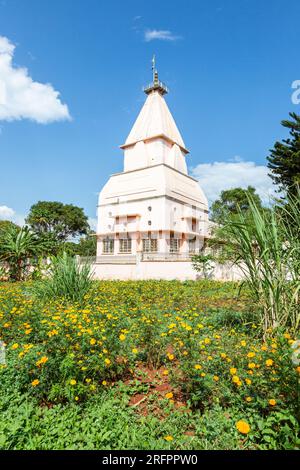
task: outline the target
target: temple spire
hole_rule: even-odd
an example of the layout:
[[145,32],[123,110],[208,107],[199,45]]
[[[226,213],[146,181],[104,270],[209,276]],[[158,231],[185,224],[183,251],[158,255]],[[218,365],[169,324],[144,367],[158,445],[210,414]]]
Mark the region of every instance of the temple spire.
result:
[[157,91],[162,95],[167,94],[169,90],[165,84],[159,80],[158,76],[158,72],[156,68],[156,60],[155,55],[153,55],[152,62],[152,69],[153,81],[146,87],[144,87],[143,91],[148,95],[153,91]]

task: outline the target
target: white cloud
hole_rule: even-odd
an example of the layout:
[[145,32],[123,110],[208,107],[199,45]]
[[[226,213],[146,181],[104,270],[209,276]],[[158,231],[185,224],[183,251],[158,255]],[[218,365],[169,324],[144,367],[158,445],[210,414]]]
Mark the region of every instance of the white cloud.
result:
[[26,68],[15,67],[13,63],[13,58],[15,47],[6,37],[0,36],[0,120],[9,121],[24,119],[29,119],[44,124],[56,121],[71,119],[67,105],[62,103],[59,96],[59,92],[54,89],[51,84],[43,84],[35,81],[30,77]]
[[175,41],[181,38],[182,37],[178,36],[174,35],[171,31],[167,30],[160,30],[152,29],[154,30],[147,29],[144,33],[144,37],[146,42],[149,42],[153,40]]
[[10,220],[15,215],[15,211],[7,206],[3,205],[1,206],[0,207],[0,220],[5,220],[9,219]]
[[277,195],[276,191],[271,179],[268,175],[269,169],[263,165],[258,165],[254,162],[248,161],[244,161],[239,157],[235,157],[229,161],[208,163],[200,164],[191,169],[192,176],[197,178],[210,203],[218,198],[222,190],[225,190],[237,187],[247,188],[249,185],[255,188],[265,204],[269,203],[272,196]]
[[5,205],[1,205],[3,206],[0,206],[0,220],[8,220],[13,222],[22,227],[25,223],[25,216],[20,214],[17,214],[14,209],[11,208]]

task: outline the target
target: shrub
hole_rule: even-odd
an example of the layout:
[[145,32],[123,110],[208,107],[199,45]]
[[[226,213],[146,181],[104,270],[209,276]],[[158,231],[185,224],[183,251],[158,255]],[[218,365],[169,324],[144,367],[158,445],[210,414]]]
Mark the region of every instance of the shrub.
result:
[[63,255],[51,258],[51,263],[49,269],[49,276],[40,282],[34,285],[33,291],[37,297],[44,299],[51,299],[62,298],[76,302],[82,302],[92,285],[92,276],[91,265],[88,261],[80,265],[77,261],[76,258],[63,253]]

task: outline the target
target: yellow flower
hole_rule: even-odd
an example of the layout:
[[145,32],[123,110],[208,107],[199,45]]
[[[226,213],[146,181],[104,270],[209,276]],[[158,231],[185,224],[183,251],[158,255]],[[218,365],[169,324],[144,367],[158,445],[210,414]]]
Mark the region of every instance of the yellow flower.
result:
[[240,380],[238,376],[236,375],[235,374],[232,378],[232,380],[234,383],[238,383]]
[[90,343],[91,345],[95,345],[96,343],[96,339],[92,338],[91,337]]
[[247,385],[250,385],[252,382],[250,379],[246,378],[245,380]]
[[274,363],[272,359],[267,359],[266,362],[266,366],[269,367],[273,365],[273,363]]
[[269,401],[269,405],[274,406],[276,405],[276,400],[274,399],[270,399]]
[[230,368],[230,373],[231,375],[235,375],[237,371],[237,369],[235,368]]
[[126,337],[124,334],[120,334],[119,337],[120,340],[123,341],[127,338]]
[[102,383],[103,386],[106,386],[107,385],[107,381],[105,380],[103,380]]
[[87,378],[85,379],[86,383],[90,383],[91,381],[91,379],[89,378]]
[[18,343],[14,343],[11,348],[12,349],[14,350],[18,348],[19,346],[19,344]]
[[255,356],[255,353],[253,352],[249,352],[247,355],[248,358],[251,358]]
[[167,441],[172,441],[173,439],[173,437],[171,435],[167,435],[167,437],[166,435],[164,439]]
[[201,374],[201,377],[205,377],[206,375],[203,371]]
[[79,399],[79,397],[77,395],[75,398],[75,401],[78,401]]
[[225,353],[222,353],[220,354],[221,358],[226,358],[227,357]]
[[36,364],[38,367],[43,364],[44,364],[48,361],[48,357],[46,356],[44,356],[36,362]]
[[247,396],[245,400],[248,402],[251,402],[252,400],[253,399],[249,396]]
[[202,366],[198,364],[197,364],[193,367],[197,370],[203,369],[202,368]]
[[110,359],[106,358],[104,361],[106,365],[110,365],[111,363]]
[[254,363],[249,363],[248,366],[249,369],[254,369],[256,366],[256,364]]
[[31,384],[34,388],[35,387],[40,383],[38,379],[36,379],[32,381]]
[[138,349],[137,348],[133,348],[132,351],[133,354],[137,354],[138,353]]
[[205,338],[204,340],[204,344],[210,344],[211,342],[212,341],[208,338]]
[[300,375],[300,367],[299,365],[296,369],[296,370]]
[[245,342],[247,341],[243,340],[240,342],[241,346],[245,347],[247,343]]
[[250,432],[250,428],[249,424],[246,421],[240,420],[236,423],[236,427],[239,432],[243,434],[247,434]]
[[166,393],[165,397],[168,399],[172,399],[173,397],[173,393],[171,392],[167,392],[169,393]]
[[164,370],[163,372],[163,376],[164,374],[165,376],[169,374],[169,371],[168,370]]
[[70,385],[76,385],[76,383],[77,383],[75,379],[71,379],[70,381]]
[[215,375],[213,378],[213,380],[217,382],[218,380],[219,382],[219,377]]
[[168,352],[167,356],[169,360],[173,360],[174,359],[174,355],[169,353]]

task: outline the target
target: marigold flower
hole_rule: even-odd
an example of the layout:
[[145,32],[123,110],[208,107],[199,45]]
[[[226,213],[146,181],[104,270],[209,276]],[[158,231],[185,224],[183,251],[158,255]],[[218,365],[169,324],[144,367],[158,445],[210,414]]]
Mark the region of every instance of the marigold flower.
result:
[[19,346],[19,344],[18,343],[14,343],[11,348],[12,349],[14,350],[18,348]]
[[126,337],[124,334],[120,334],[119,337],[120,340],[123,341],[127,338]]
[[172,441],[173,439],[174,438],[170,435],[168,435],[163,438],[167,441]]
[[249,396],[248,396],[244,399],[248,402],[251,402],[252,400],[253,399]]
[[230,373],[231,375],[235,375],[237,371],[237,369],[235,368],[230,368]]
[[219,377],[215,375],[213,378],[213,380],[217,382],[218,380],[219,382]]
[[255,353],[253,352],[249,352],[247,355],[248,358],[251,358],[255,356]]
[[76,385],[76,383],[77,383],[75,379],[71,379],[70,381],[70,385],[73,385],[71,386]]
[[110,365],[111,363],[110,359],[106,358],[104,361],[106,365]]
[[32,381],[31,384],[34,388],[35,387],[41,382],[37,379],[36,379]]
[[199,364],[197,364],[193,367],[197,370],[203,369],[201,368],[203,367]]
[[137,354],[138,353],[138,349],[137,348],[133,348],[132,351],[133,354]]
[[91,345],[95,345],[96,343],[96,339],[92,338],[91,337],[90,343]]
[[48,361],[48,357],[46,356],[44,356],[36,362],[36,364],[38,367],[43,364],[44,364]]
[[265,361],[267,367],[269,367],[273,365],[274,361],[271,359],[267,359],[266,362]]
[[169,360],[173,360],[174,359],[174,355],[169,353],[168,352],[167,356]]
[[248,366],[249,369],[255,369],[256,365],[255,363],[249,363]]
[[167,392],[169,393],[166,393],[165,397],[168,399],[172,399],[173,397],[173,393],[171,392]]
[[106,386],[107,385],[107,381],[105,380],[103,380],[102,383],[103,386]]
[[248,434],[250,431],[250,425],[245,421],[241,420],[236,423],[236,427],[239,432],[243,434]]
[[276,405],[276,400],[274,399],[270,399],[269,401],[269,405],[274,406]]

